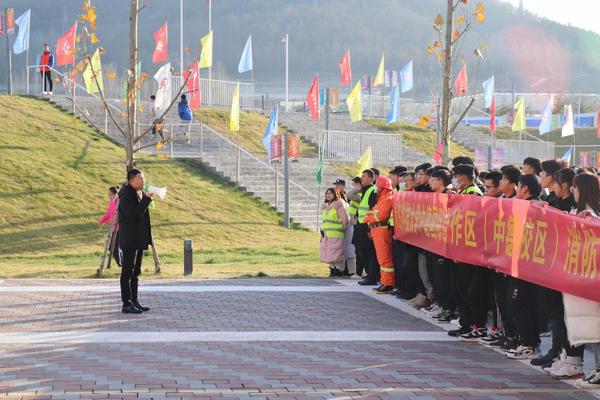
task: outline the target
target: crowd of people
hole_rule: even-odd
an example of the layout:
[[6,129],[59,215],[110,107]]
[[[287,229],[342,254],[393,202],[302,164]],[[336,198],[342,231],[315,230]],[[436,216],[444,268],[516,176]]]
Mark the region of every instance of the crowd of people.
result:
[[[455,157],[450,167],[421,164],[412,171],[403,166],[394,167],[386,178],[375,168],[364,170],[360,177],[355,177],[347,190],[344,180],[338,180],[326,192],[322,210],[323,220],[321,228],[320,259],[329,265],[331,277],[347,277],[359,279],[359,285],[374,286],[375,293],[395,296],[423,312],[434,321],[457,325],[447,333],[463,341],[477,341],[488,346],[502,349],[509,359],[527,360],[557,379],[578,379],[577,383],[585,387],[600,388],[600,304],[528,282],[485,267],[456,262],[399,240],[394,236],[393,191],[424,192],[520,199],[534,202],[543,207],[552,207],[581,218],[600,218],[600,178],[597,169],[570,167],[566,161],[552,159],[543,161],[532,157],[525,158],[520,169],[510,164],[496,170],[479,172],[470,157]],[[589,346],[595,358],[595,369],[585,376],[583,368],[584,346]],[[549,331],[552,337],[552,346],[546,354],[539,353],[540,335]]]

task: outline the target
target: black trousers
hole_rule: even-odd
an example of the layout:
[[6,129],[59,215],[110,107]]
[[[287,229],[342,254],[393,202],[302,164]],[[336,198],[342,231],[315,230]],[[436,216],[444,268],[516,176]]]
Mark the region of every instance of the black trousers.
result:
[[434,288],[434,295],[441,307],[446,310],[454,311],[456,307],[452,291],[452,270],[454,266],[453,262],[444,258],[437,256],[433,256],[433,274],[432,284]]
[[501,325],[507,337],[515,337],[516,334],[514,322],[508,302],[509,296],[509,289],[508,285],[510,279],[504,274],[496,271],[492,277],[493,283],[495,304],[498,310],[498,314],[495,322],[499,325]]
[[42,78],[43,92],[53,91],[53,84],[52,80],[51,71],[41,71],[40,73]]
[[552,335],[552,349],[550,350],[559,354],[564,348],[568,356],[577,357],[583,357],[584,350],[584,346],[579,346],[575,347],[571,346],[568,340],[567,329],[564,320],[564,307],[562,293],[548,288],[539,287],[540,297],[544,300],[545,310],[550,323]]
[[367,275],[366,279],[369,284],[376,284],[380,279],[380,274],[379,267],[376,256],[375,248],[372,239],[369,237],[368,224],[360,224],[355,225],[354,235],[356,252],[359,256],[363,265],[366,269]]
[[122,249],[122,266],[120,278],[120,284],[122,300],[124,305],[127,305],[131,302],[137,302],[138,298],[138,278],[141,272],[141,267],[144,250]]
[[514,317],[516,331],[522,345],[534,347],[538,345],[540,341],[538,328],[537,307],[537,293],[539,289],[537,285],[515,278],[511,277],[509,283],[509,306]]
[[421,279],[419,271],[418,252],[418,248],[409,244],[405,244],[405,252],[403,269],[405,269],[408,280],[408,284],[411,290],[415,291],[415,294],[420,293],[426,296],[427,292],[426,289]]
[[467,298],[473,324],[480,328],[486,327],[488,309],[489,309],[490,298],[489,275],[492,271],[486,268],[478,266],[468,266],[472,268],[471,277],[471,281],[467,293]]
[[113,252],[113,256],[118,266],[122,266],[122,263],[121,250],[119,246],[119,233],[118,231],[114,234],[116,235],[115,240]]

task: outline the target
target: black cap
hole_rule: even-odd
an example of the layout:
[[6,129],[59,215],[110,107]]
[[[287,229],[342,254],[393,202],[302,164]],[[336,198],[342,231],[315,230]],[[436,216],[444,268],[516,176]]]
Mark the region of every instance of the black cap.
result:
[[456,166],[455,166],[452,171],[452,175],[464,175],[471,178],[472,180],[474,177],[474,173],[475,169],[473,165],[465,164],[460,164]]
[[341,179],[337,179],[334,183],[334,185],[339,185],[337,184],[345,185],[345,181]]

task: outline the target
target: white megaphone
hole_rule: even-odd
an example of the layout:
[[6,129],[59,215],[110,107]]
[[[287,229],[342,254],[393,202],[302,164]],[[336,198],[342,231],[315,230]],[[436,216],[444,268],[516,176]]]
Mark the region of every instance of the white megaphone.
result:
[[163,187],[158,187],[146,184],[144,187],[144,191],[148,193],[152,193],[156,195],[163,201],[166,196],[167,192],[167,188]]

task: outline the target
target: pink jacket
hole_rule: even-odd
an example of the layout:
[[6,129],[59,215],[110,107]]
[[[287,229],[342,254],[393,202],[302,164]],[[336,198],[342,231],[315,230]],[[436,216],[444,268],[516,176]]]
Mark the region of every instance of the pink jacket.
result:
[[108,222],[109,223],[115,222],[115,231],[119,229],[116,223],[116,214],[118,202],[118,197],[116,197],[111,201],[110,201],[107,207],[107,209],[104,215],[99,218],[99,223],[101,226]]

